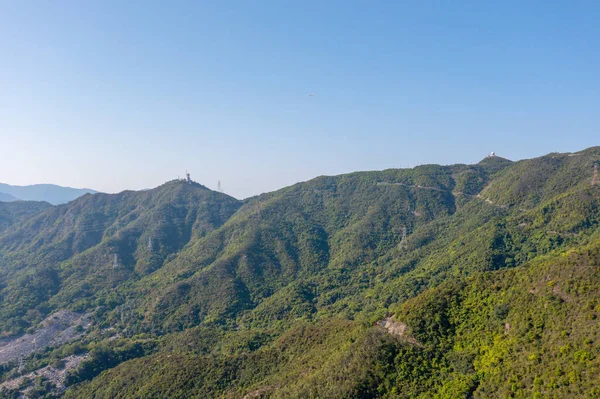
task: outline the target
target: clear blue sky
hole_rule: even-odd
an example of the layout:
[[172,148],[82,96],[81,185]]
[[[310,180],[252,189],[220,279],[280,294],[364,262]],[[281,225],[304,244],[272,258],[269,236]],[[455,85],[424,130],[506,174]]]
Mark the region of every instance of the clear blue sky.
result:
[[538,156],[553,151],[575,151],[600,143],[600,1],[378,1],[131,1],[0,1],[0,183],[25,184],[48,182],[111,192],[152,187],[190,171],[194,179],[214,189],[220,179],[226,192],[240,198],[272,190],[320,175],[431,163],[475,163],[491,151],[512,159]]

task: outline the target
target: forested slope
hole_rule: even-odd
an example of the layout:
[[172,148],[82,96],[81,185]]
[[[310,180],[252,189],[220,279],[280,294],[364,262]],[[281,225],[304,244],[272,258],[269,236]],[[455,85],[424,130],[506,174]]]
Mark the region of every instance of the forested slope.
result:
[[37,213],[47,209],[52,205],[44,202],[22,201],[18,201],[4,202],[0,201],[0,233],[8,228],[20,223],[26,219]]
[[[90,353],[79,369],[68,372],[66,397],[122,398],[289,397],[337,398],[598,397],[598,341],[599,327],[600,186],[591,184],[594,167],[600,160],[600,147],[572,154],[555,154],[514,163],[494,156],[475,165],[425,166],[318,178],[241,202],[200,185],[174,181],[150,191],[88,196],[28,217],[0,233],[0,254],[2,261],[2,330],[7,339],[31,328],[54,310],[68,309],[89,314],[93,321],[76,342],[27,355],[27,371],[5,364],[4,380],[76,353]],[[59,392],[38,382],[37,392]]]

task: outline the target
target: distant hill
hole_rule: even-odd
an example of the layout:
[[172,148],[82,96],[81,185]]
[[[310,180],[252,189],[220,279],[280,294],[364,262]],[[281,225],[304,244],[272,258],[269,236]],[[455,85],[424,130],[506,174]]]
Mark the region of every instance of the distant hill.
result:
[[18,200],[19,199],[9,194],[4,193],[0,192],[0,202],[9,202]]
[[0,183],[0,201],[13,201],[19,199],[29,201],[43,201],[55,205],[69,202],[87,193],[98,193],[94,190],[88,189],[80,189],[48,184],[40,184],[25,186],[16,186]]

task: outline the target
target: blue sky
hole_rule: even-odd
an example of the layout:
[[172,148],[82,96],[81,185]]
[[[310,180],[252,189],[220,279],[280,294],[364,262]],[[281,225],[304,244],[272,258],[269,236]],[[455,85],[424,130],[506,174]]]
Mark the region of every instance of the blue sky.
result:
[[529,158],[554,151],[576,151],[600,143],[600,5],[598,1],[426,1],[422,2],[290,1],[22,1],[0,1],[0,181],[12,184],[53,183],[113,192],[152,187],[190,171],[192,178],[214,189],[220,179],[226,192],[242,198],[322,175],[432,163],[475,163],[491,151],[511,159]]

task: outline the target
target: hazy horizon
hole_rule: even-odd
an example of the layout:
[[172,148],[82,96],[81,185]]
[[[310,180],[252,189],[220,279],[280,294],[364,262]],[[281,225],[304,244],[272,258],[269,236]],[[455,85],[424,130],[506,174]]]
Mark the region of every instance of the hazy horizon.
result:
[[[248,196],[242,197],[237,196],[224,190],[223,192],[240,200],[281,189],[294,184],[308,181],[321,176],[334,176],[342,174],[357,172],[379,171],[384,169],[405,168],[412,168],[424,165],[427,165],[425,164],[407,165],[387,168],[375,169],[354,170],[333,174],[322,174],[313,176],[303,180],[299,180],[273,189],[252,194]],[[81,190],[90,190],[95,191],[98,193],[115,194],[126,190],[140,191],[153,189],[163,184],[179,179],[184,180],[185,172],[182,176],[178,175],[177,177],[160,182],[150,187],[138,188],[125,188],[115,191],[104,191],[96,189],[93,187],[76,187],[65,185],[59,185],[57,186]],[[539,156],[548,155],[546,154],[541,154],[530,157],[518,159],[512,159],[494,152],[494,156],[508,159],[515,162],[538,157]],[[465,164],[475,164],[489,156],[490,156],[491,152],[476,161],[472,162],[456,162],[444,164],[442,165]],[[202,181],[198,181],[191,176],[191,179],[196,182],[203,185],[212,190],[218,190],[218,182],[213,186]],[[12,186],[50,185],[58,185],[54,183],[33,183],[29,185],[25,185],[11,184],[6,182],[0,181],[0,184],[8,184]],[[578,152],[594,146],[592,146],[568,152],[570,153]],[[558,152],[556,153],[561,153],[561,151],[550,151],[549,153]],[[428,163],[432,165],[437,163]]]
[[289,4],[266,0],[259,5],[242,2],[203,4],[182,1],[165,7],[161,2],[8,2],[0,5],[0,55],[0,84],[9,95],[0,97],[0,181],[17,186],[44,183],[110,192],[151,188],[190,172],[193,179],[215,190],[220,179],[224,192],[240,199],[319,176],[427,164],[476,163],[491,151],[513,160],[536,157],[554,151],[578,151],[598,144],[600,93],[600,46],[599,3],[509,2],[486,4],[461,3],[377,4],[338,1]]

